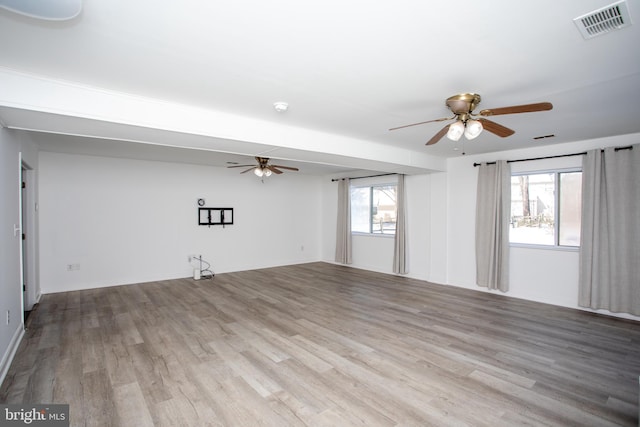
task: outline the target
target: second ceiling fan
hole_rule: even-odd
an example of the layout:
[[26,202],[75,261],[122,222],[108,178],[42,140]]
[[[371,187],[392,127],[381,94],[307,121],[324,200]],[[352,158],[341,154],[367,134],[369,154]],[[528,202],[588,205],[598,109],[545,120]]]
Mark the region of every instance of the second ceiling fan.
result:
[[449,124],[444,127],[429,140],[425,145],[433,145],[446,135],[450,139],[456,141],[460,139],[463,135],[470,140],[475,138],[481,133],[483,129],[503,138],[515,134],[514,130],[510,129],[484,117],[488,116],[544,111],[553,109],[552,103],[546,102],[498,108],[481,110],[478,114],[483,117],[478,117],[473,111],[481,101],[481,96],[473,93],[464,93],[449,97],[446,101],[446,106],[453,112],[454,116],[410,124],[389,129],[391,131],[408,127],[434,122],[446,121],[455,119],[454,123]]
[[261,177],[265,176],[269,176],[273,173],[277,174],[281,174],[283,173],[282,169],[293,171],[298,171],[299,169],[294,167],[290,167],[279,165],[274,165],[270,163],[270,159],[265,157],[255,157],[257,164],[255,165],[238,165],[228,166],[228,168],[237,168],[246,167],[250,168],[241,172],[241,174],[248,172],[253,170],[255,175]]

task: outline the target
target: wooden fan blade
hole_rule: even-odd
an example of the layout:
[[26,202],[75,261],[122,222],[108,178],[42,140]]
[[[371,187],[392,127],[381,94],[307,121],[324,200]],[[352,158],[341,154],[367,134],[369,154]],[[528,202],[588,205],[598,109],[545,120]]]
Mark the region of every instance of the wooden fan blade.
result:
[[279,165],[272,165],[273,167],[277,167],[277,168],[289,170],[294,171],[299,171],[299,169],[294,167],[290,167]]
[[272,165],[270,165],[266,168],[277,174],[282,174],[283,172],[279,170],[274,166]]
[[532,112],[544,111],[551,110],[553,107],[551,103],[547,102],[538,103],[505,107],[493,109],[487,109],[480,111],[479,115],[485,116],[489,116],[509,114]]
[[401,126],[388,129],[391,131],[408,127],[420,125],[429,123],[434,122],[438,122],[442,121],[451,120],[455,118],[455,116],[451,117],[445,118],[443,118],[432,120],[406,125]]
[[255,165],[234,165],[232,166],[227,166],[227,168],[234,168],[247,167],[251,167]]
[[514,134],[515,131],[490,120],[482,118],[478,119],[482,124],[483,129],[495,134],[501,137],[506,137]]
[[431,145],[435,144],[447,134],[449,127],[449,125],[447,125],[444,127],[427,142],[426,145]]
[[241,172],[241,174],[243,174],[247,172],[251,171],[255,169],[255,166],[254,166],[250,167],[250,168],[246,170]]

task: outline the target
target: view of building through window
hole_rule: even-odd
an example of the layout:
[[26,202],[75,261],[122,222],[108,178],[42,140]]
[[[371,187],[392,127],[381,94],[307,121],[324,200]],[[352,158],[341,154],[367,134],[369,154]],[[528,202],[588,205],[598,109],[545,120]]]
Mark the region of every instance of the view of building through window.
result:
[[511,215],[510,242],[539,245],[570,246],[579,246],[580,242],[581,208],[581,193],[582,173],[578,171],[514,175],[511,179]]
[[383,234],[394,235],[396,227],[396,185],[371,185],[373,186],[351,187],[351,222],[352,232],[374,234]]

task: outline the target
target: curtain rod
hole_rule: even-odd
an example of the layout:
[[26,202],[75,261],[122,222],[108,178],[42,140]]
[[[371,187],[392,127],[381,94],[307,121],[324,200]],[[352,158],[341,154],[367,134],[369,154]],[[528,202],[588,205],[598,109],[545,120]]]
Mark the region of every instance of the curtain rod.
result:
[[[527,161],[539,160],[557,158],[577,156],[582,155],[586,155],[588,152],[581,152],[579,153],[556,155],[543,157],[531,158],[512,160],[507,160],[507,163],[511,163]],[[616,152],[620,150],[625,150],[629,149],[629,150],[633,149],[633,146],[627,146],[623,147],[616,147],[615,150]],[[484,163],[474,163],[473,166],[476,167],[481,165]],[[494,162],[486,162],[487,165],[492,164],[496,164],[495,160]],[[605,152],[604,148],[601,152]]]
[[[348,178],[348,179],[352,180],[359,179],[370,178],[384,176],[393,175],[397,175],[397,173],[386,173],[384,174],[373,175],[367,176],[358,177]],[[331,180],[333,182],[342,180],[347,178],[335,178]]]

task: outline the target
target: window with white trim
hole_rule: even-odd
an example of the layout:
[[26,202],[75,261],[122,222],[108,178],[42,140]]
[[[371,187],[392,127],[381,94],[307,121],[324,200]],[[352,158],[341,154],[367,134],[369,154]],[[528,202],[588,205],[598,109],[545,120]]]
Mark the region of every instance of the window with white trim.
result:
[[511,178],[511,211],[510,242],[517,244],[564,247],[578,247],[580,243],[582,184],[582,171],[577,169],[530,173],[513,174]]
[[396,225],[396,196],[397,184],[376,184],[378,185],[355,186],[351,186],[350,190],[351,212],[351,228],[353,233],[361,233],[377,235],[395,235]]

